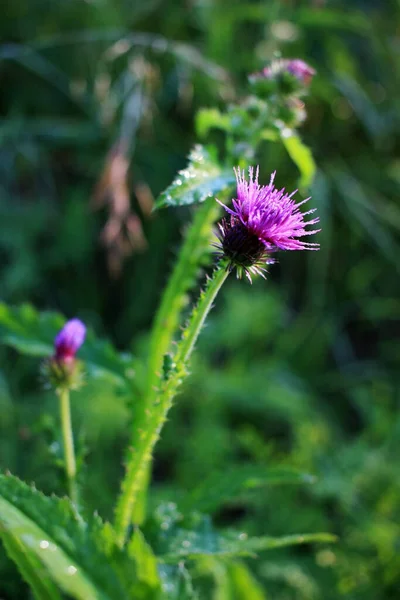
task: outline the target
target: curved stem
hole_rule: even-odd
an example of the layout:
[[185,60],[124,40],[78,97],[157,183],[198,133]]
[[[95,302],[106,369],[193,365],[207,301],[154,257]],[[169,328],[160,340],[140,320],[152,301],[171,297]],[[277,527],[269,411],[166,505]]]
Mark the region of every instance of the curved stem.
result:
[[212,278],[209,279],[208,284],[204,292],[201,294],[199,303],[192,313],[190,321],[182,336],[182,341],[176,358],[176,362],[185,362],[189,359],[206,318],[218,293],[229,274],[229,270],[227,269],[225,264],[221,264],[215,271]]
[[151,460],[153,450],[158,440],[160,432],[166,420],[167,415],[177,391],[187,373],[186,366],[206,318],[218,293],[229,274],[225,264],[221,264],[214,272],[213,276],[209,279],[197,305],[193,310],[187,326],[184,331],[175,356],[170,362],[169,370],[165,372],[159,383],[159,389],[151,406],[147,407],[145,416],[136,425],[130,458],[128,462],[121,495],[117,504],[115,516],[115,528],[119,545],[123,545],[131,522],[132,510],[140,492],[144,475]]
[[60,407],[60,412],[64,451],[65,469],[68,483],[69,493],[72,502],[77,503],[76,472],[76,465],[72,427],[70,407],[69,389],[63,389],[59,391]]

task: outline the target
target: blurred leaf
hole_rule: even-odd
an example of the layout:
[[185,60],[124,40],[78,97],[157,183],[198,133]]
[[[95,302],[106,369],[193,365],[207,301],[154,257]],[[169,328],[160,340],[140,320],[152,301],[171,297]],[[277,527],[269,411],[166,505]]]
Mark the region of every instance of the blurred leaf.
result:
[[12,476],[0,475],[0,537],[3,531],[17,540],[19,545],[26,547],[30,553],[34,553],[60,587],[67,593],[79,600],[113,600],[117,598],[122,600],[127,597],[106,555],[102,550],[100,522],[93,522],[91,528],[76,512],[68,499],[49,498]]
[[312,475],[303,473],[295,469],[284,467],[265,468],[257,466],[238,466],[233,469],[226,470],[223,472],[216,472],[206,479],[192,492],[187,495],[180,504],[180,507],[183,512],[189,512],[193,510],[197,510],[201,512],[212,512],[218,510],[225,502],[234,500],[237,495],[244,489],[257,488],[268,485],[313,483],[315,479]]
[[262,588],[262,587],[252,575],[247,566],[240,562],[236,561],[230,563],[228,566],[228,572],[235,600],[265,600],[266,597]]
[[32,590],[34,597],[38,600],[62,600],[57,588],[52,581],[45,569],[36,555],[14,535],[5,529],[0,529],[0,536],[7,553],[10,558],[17,566],[22,576]]
[[205,138],[211,129],[215,128],[227,131],[230,130],[231,120],[228,114],[224,114],[215,108],[205,108],[198,111],[195,122],[195,126],[197,134],[200,138]]
[[170,600],[198,600],[198,595],[194,592],[190,575],[182,561],[177,565],[159,564],[159,571],[162,584],[163,598]]
[[[16,308],[8,307],[5,303],[0,303],[0,343],[8,345],[25,354],[40,357],[50,357],[54,351],[54,338],[63,325],[65,320],[60,314],[49,312],[38,313],[32,306],[26,304]],[[129,355],[117,353],[110,343],[102,340],[97,340],[89,330],[84,344],[79,352],[79,356],[84,362],[89,375],[106,380],[115,385],[128,387],[133,374],[130,367],[133,358]]]
[[223,169],[210,149],[200,145],[196,145],[190,153],[188,166],[184,170],[180,171],[173,182],[160,196],[156,203],[156,208],[161,208],[167,206],[183,206],[203,202],[208,198],[223,190],[227,187],[233,184],[235,180],[233,170]]
[[212,600],[266,600],[267,597],[260,583],[254,578],[249,569],[243,562],[235,561],[223,561],[215,558],[207,557],[201,562],[201,566],[206,572],[211,571],[215,579],[216,587]]
[[315,175],[316,167],[311,151],[293,131],[285,129],[281,133],[281,139],[289,155],[300,171],[300,177],[299,186],[301,189],[308,188],[311,184]]

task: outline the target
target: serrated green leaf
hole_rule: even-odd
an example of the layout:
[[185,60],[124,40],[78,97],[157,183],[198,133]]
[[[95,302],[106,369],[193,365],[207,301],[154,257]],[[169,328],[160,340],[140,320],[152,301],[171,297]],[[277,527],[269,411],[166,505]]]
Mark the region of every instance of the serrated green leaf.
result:
[[281,133],[281,139],[289,155],[300,171],[300,177],[299,186],[301,189],[308,188],[311,184],[314,178],[316,170],[315,162],[310,149],[305,145],[297,134],[290,130],[284,129]]
[[20,540],[5,529],[0,529],[0,536],[9,558],[17,565],[19,571],[24,579],[30,587],[34,596],[38,600],[61,600],[61,596],[57,588],[49,576],[47,571],[34,553],[30,551],[28,547],[22,544]]
[[205,108],[199,110],[196,116],[195,125],[196,132],[200,138],[205,138],[208,133],[210,129],[214,129],[229,130],[231,125],[231,120],[228,114],[222,114],[218,109],[214,108]]
[[213,512],[226,502],[234,499],[242,491],[246,489],[256,488],[267,485],[290,484],[299,484],[312,483],[316,480],[313,476],[288,467],[265,468],[257,466],[246,466],[239,466],[227,471],[214,473],[203,481],[194,491],[186,496],[180,503],[180,507],[183,512],[189,512],[195,510],[203,512]]
[[31,553],[35,555],[61,589],[78,600],[120,600],[129,599],[118,578],[108,555],[102,550],[103,544],[101,537],[101,523],[96,519],[90,524],[86,523],[75,511],[68,499],[49,498],[12,476],[0,475],[0,537],[4,532],[14,538]]
[[[0,343],[8,345],[25,354],[40,357],[47,357],[52,355],[54,351],[54,338],[65,322],[65,318],[55,312],[38,312],[30,305],[26,304],[19,307],[10,307],[0,302]],[[121,387],[128,387],[133,376],[131,368],[132,356],[118,353],[109,342],[96,339],[92,332],[88,331],[87,337],[78,355],[85,363],[85,368],[90,376],[104,380]]]
[[160,196],[156,203],[156,208],[162,208],[168,206],[181,206],[204,202],[208,198],[213,196],[233,184],[235,180],[233,170],[222,168],[209,149],[200,145],[196,145],[189,155],[188,164],[185,170],[180,171],[173,182]]

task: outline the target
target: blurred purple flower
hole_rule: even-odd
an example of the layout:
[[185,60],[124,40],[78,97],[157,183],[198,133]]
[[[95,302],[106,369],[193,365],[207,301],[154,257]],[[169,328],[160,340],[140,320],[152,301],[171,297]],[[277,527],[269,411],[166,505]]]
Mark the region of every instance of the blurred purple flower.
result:
[[316,72],[316,71],[301,59],[292,59],[287,61],[286,70],[294,76],[299,80],[306,85],[310,84],[312,79]]
[[265,67],[262,71],[251,75],[250,78],[255,81],[265,78],[270,80],[274,80],[286,73],[288,73],[296,78],[301,83],[306,86],[310,84],[313,77],[316,73],[316,71],[304,61],[300,59],[276,59],[271,62],[269,66]]
[[69,361],[73,359],[76,353],[83,343],[86,335],[86,328],[82,321],[78,319],[73,319],[68,321],[57,335],[54,342],[55,348],[55,356],[56,360],[65,361]]
[[278,190],[273,185],[275,173],[271,174],[270,183],[266,186],[260,186],[258,182],[258,166],[254,177],[254,169],[249,167],[249,181],[245,178],[245,173],[238,168],[234,170],[237,182],[237,199],[232,200],[233,208],[229,208],[217,200],[230,215],[219,223],[220,234],[219,255],[228,259],[231,268],[237,267],[238,277],[244,272],[251,282],[251,273],[263,275],[264,265],[275,261],[269,258],[269,253],[281,250],[319,250],[319,244],[302,241],[298,238],[316,233],[321,230],[305,230],[307,226],[320,222],[318,217],[306,221],[304,217],[313,213],[317,209],[312,209],[305,213],[301,212],[299,207],[309,199],[296,204],[292,198],[296,191],[289,195],[285,193],[285,189]]

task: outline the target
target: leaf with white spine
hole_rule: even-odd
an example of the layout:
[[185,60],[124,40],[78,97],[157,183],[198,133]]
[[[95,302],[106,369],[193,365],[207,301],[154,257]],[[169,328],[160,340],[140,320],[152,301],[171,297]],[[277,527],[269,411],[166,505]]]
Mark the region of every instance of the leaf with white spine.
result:
[[189,154],[188,163],[187,167],[183,170],[179,172],[177,176],[170,186],[162,193],[156,203],[156,208],[162,208],[168,206],[181,206],[204,202],[208,198],[214,196],[234,183],[235,179],[234,174],[232,169],[223,168],[219,163],[213,152],[208,148],[201,145],[196,145]]

